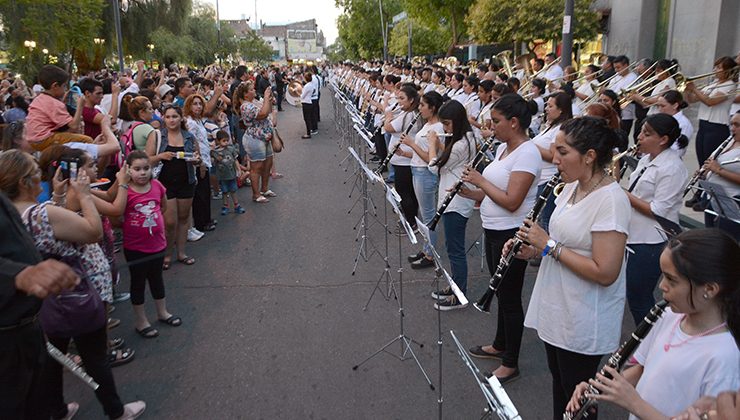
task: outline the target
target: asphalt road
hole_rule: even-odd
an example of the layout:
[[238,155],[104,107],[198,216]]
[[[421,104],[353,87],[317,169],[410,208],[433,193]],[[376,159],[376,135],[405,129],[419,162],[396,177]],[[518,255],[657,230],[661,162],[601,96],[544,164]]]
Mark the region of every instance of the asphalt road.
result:
[[[123,321],[110,335],[124,337],[137,354],[133,363],[113,369],[119,393],[125,402],[141,398],[147,402],[146,419],[432,419],[438,417],[438,390],[431,390],[413,359],[400,361],[401,346],[398,342],[354,371],[352,367],[400,334],[397,299],[386,300],[377,293],[362,311],[385,265],[377,252],[351,275],[357,248],[355,225],[360,216],[360,206],[347,214],[358,194],[347,197],[353,185],[342,183],[349,175],[339,163],[346,155],[332,121],[331,93],[325,88],[322,97],[322,118],[318,135],[309,140],[300,140],[304,127],[300,109],[287,106],[280,115],[280,129],[287,147],[275,160],[285,178],[271,182],[271,188],[279,195],[267,204],[252,203],[247,188],[237,193],[247,212],[242,215],[217,216],[219,227],[186,250],[198,260],[193,267],[175,263],[164,275],[170,311],[184,318],[179,329],[156,324],[161,336],[148,340],[135,335],[129,302],[119,303],[114,315]],[[491,341],[494,333],[496,316],[483,314],[471,308],[442,314],[442,365],[443,419],[479,419],[486,403],[469,371],[458,355],[448,331],[453,330],[466,347]],[[405,334],[424,345],[412,347],[433,383],[439,390],[438,323],[430,293],[433,289],[433,270],[412,271],[404,257],[418,249],[402,238]],[[525,329],[520,360],[521,378],[505,387],[524,420],[551,417],[550,382],[543,346],[532,330]],[[68,373],[65,377],[67,401],[77,401],[82,405],[77,419],[103,419],[102,409],[90,389]],[[480,255],[474,247],[469,254],[469,298],[475,302],[488,284],[488,274],[480,271]],[[398,288],[398,238],[391,235],[389,253],[393,280]],[[475,213],[467,227],[467,243],[472,244],[481,233],[480,218]],[[376,221],[369,229],[369,239],[383,251],[384,231]],[[528,267],[523,302],[528,303],[537,268]],[[600,418],[626,418],[623,411],[604,405]],[[382,220],[382,195],[378,186],[371,187]],[[488,372],[497,366],[495,361],[478,361],[480,369]],[[148,295],[147,310],[153,320],[157,315]],[[625,319],[624,334],[635,328],[631,320]],[[128,273],[124,270],[123,288],[128,288]],[[213,201],[214,216],[221,202]]]

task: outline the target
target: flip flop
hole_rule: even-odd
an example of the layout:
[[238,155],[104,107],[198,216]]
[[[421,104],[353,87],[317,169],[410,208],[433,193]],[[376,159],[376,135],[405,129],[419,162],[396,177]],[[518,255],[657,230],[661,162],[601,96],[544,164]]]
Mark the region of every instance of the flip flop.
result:
[[195,264],[195,258],[187,256],[183,258],[178,258],[177,261],[185,265],[189,265],[188,266]]
[[257,203],[268,203],[270,200],[264,196],[263,197],[262,195],[257,198],[254,198],[253,201]]
[[135,328],[135,331],[140,335],[145,338],[153,338],[158,337],[159,333],[155,328],[150,325],[150,326],[147,327],[141,330]]
[[163,271],[165,271],[169,270],[171,262],[169,261],[164,261],[162,267]]
[[169,318],[165,319],[159,319],[159,322],[166,324],[173,327],[178,327],[183,324],[181,318],[174,315],[172,315]]
[[108,354],[110,366],[113,367],[120,366],[128,363],[132,361],[134,357],[135,351],[129,348],[124,349],[111,350]]

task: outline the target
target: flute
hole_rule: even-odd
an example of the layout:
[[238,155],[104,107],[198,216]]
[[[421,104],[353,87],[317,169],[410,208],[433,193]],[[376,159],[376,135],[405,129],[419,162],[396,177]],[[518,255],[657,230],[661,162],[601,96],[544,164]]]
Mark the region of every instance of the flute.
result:
[[[436,134],[438,138],[449,138],[453,136],[453,134],[451,133],[438,133]],[[429,137],[427,134],[419,136],[422,138],[427,138]]]
[[[525,242],[518,237],[516,237],[513,244],[508,253],[502,255],[498,264],[495,272],[489,282],[489,286],[485,293],[473,306],[482,312],[489,313],[492,300],[509,268],[515,256],[519,251]],[[537,199],[533,207],[525,218],[536,221],[545,206],[550,195],[560,181],[560,174],[556,173],[550,179]]]
[[[612,354],[605,365],[620,371],[628,359],[647,335],[663,313],[668,303],[664,300],[660,300],[650,311],[639,324],[628,340],[623,343],[616,352]],[[564,420],[578,420],[588,418],[592,413],[589,411],[597,404],[597,400],[593,398],[586,398],[585,395],[580,398],[580,408],[576,413],[566,412],[562,415]],[[590,384],[587,393],[594,394],[599,394],[599,390]],[[602,368],[600,373],[611,380],[611,375]]]
[[[685,188],[683,194],[684,198],[688,193],[700,179],[703,179],[706,175],[708,171],[702,163],[702,166],[698,169],[695,172]],[[722,142],[712,153],[707,160],[715,160],[722,152],[726,147],[734,141],[734,136],[730,135],[727,139]]]
[[49,342],[47,342],[46,345],[49,355],[76,376],[87,384],[94,390],[98,390],[99,385],[91,376],[87,374],[83,368],[78,365]]
[[[400,147],[402,143],[399,138],[398,144],[397,142],[392,149],[388,151],[387,155],[376,170],[375,173],[379,174],[386,169],[391,159],[395,153]],[[416,112],[411,122],[404,132],[403,135],[408,135],[420,116],[420,112]]]
[[[430,230],[435,230],[436,226],[447,208],[453,199],[459,192],[464,185],[464,182],[461,178],[446,195],[441,205],[440,205],[431,221],[427,225]],[[466,165],[475,168],[485,157],[487,151],[493,143],[494,138],[492,137],[487,140],[484,139],[484,143],[468,165]]]

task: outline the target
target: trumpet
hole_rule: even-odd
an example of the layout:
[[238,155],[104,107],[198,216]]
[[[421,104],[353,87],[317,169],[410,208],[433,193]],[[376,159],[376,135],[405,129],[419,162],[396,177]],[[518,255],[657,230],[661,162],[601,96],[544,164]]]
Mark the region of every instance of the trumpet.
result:
[[[720,73],[726,70],[720,70],[689,77],[685,77],[682,73],[678,73],[673,77],[676,81],[676,90],[683,93],[687,87],[688,83],[707,78],[712,77],[716,77]],[[739,67],[735,67],[732,71],[730,69],[731,75],[737,73]],[[700,87],[704,87],[711,83],[711,81],[709,81]]]
[[[630,147],[626,150],[613,156],[608,172],[609,177],[614,175],[619,167],[619,163],[625,156],[629,156],[636,157],[639,145],[639,143]],[[627,165],[623,165],[621,169],[619,169],[618,174],[615,178],[618,182],[621,180],[626,170]]]

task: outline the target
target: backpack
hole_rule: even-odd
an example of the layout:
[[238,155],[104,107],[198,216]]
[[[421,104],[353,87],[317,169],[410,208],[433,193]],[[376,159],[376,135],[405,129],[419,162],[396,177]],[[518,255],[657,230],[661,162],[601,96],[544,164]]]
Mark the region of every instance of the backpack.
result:
[[133,132],[135,128],[145,123],[139,121],[135,121],[129,128],[125,133],[121,134],[119,141],[121,149],[121,153],[115,154],[110,165],[120,169],[123,165],[128,154],[134,149]]

